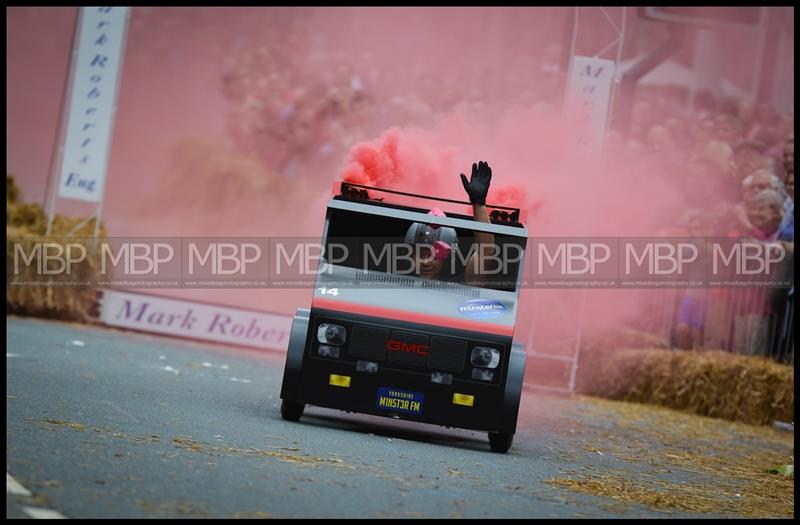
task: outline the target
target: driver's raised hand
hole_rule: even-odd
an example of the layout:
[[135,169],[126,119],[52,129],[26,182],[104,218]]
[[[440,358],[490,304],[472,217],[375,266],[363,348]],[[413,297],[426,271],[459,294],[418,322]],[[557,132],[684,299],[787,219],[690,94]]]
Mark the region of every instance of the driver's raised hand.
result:
[[492,171],[487,162],[481,161],[477,164],[473,163],[471,177],[468,183],[466,176],[462,172],[460,175],[465,190],[468,194],[472,204],[485,205],[492,174]]

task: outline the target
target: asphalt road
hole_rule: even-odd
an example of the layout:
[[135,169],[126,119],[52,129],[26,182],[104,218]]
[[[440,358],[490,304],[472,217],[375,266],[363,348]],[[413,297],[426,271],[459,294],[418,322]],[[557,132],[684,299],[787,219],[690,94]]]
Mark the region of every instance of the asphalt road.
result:
[[[658,467],[652,460],[638,462],[604,447],[604,435],[618,436],[619,417],[612,405],[587,405],[586,399],[549,397],[524,391],[516,441],[508,454],[491,454],[485,434],[310,407],[299,423],[282,421],[278,407],[284,355],[235,349],[121,331],[38,320],[7,318],[7,472],[32,494],[28,497],[7,493],[7,517],[29,517],[28,508],[50,509],[69,517],[645,517],[733,516],[739,507],[724,505],[698,512],[637,496],[632,499],[587,494],[553,482],[588,472],[621,472],[624,478],[655,477],[672,485],[704,486],[711,477],[705,471]],[[658,453],[665,445],[650,433],[644,444]],[[779,439],[776,453],[786,453]]]

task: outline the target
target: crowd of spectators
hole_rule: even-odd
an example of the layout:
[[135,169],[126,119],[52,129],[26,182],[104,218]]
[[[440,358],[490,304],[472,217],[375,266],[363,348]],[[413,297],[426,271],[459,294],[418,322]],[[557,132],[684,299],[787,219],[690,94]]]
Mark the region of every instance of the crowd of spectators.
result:
[[793,326],[794,276],[793,272],[794,192],[794,151],[793,114],[780,115],[766,102],[715,97],[708,93],[699,93],[695,98],[693,111],[686,111],[688,93],[674,88],[656,88],[640,92],[634,106],[628,134],[612,131],[609,146],[624,150],[635,163],[637,153],[643,163],[658,159],[659,175],[674,179],[682,190],[685,206],[672,228],[662,233],[677,236],[735,238],[760,243],[767,250],[784,250],[787,258],[773,271],[775,280],[790,284],[774,286],[684,289],[677,297],[671,334],[673,345],[684,349],[721,348],[746,355],[770,355],[781,360],[793,360]]
[[552,108],[563,90],[563,77],[559,70],[560,46],[549,46],[538,59],[523,55],[504,58],[507,65],[499,72],[475,66],[465,56],[457,78],[442,71],[430,60],[406,63],[387,61],[367,50],[349,52],[337,47],[328,49],[318,44],[312,48],[289,28],[274,28],[262,35],[258,46],[235,54],[229,60],[219,88],[231,107],[228,117],[229,136],[235,148],[245,153],[258,153],[266,165],[283,177],[292,178],[302,172],[304,177],[329,178],[330,166],[339,162],[357,142],[372,140],[391,126],[432,125],[438,116],[459,111],[490,121],[503,113],[510,102],[529,107],[537,104]]

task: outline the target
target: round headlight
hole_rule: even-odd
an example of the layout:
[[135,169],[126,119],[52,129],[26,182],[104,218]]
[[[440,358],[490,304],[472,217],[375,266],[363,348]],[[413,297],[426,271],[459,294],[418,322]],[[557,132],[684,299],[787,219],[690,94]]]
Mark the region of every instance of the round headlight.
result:
[[323,323],[318,327],[317,337],[319,342],[327,344],[340,345],[344,343],[346,338],[346,330],[344,326],[328,323]]
[[500,353],[497,349],[485,347],[474,347],[471,354],[471,362],[473,366],[493,369],[497,367],[500,361]]

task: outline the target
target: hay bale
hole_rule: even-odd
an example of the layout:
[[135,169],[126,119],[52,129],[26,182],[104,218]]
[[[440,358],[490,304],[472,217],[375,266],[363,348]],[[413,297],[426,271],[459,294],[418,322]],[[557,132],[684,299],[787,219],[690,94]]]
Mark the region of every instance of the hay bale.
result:
[[794,372],[792,367],[780,364],[763,357],[742,356],[720,351],[691,352],[656,349],[626,349],[607,353],[602,360],[594,360],[591,370],[583,373],[584,381],[578,385],[581,393],[618,400],[653,404],[687,411],[695,414],[769,426],[774,420],[793,421],[794,391]]
[[[46,278],[39,273],[35,262],[27,266],[19,261],[15,272],[14,260],[16,245],[20,245],[26,254],[31,254],[34,244],[41,241],[54,242],[64,247],[67,242],[81,244],[91,256],[95,222],[91,220],[73,232],[73,228],[80,225],[84,218],[59,215],[54,216],[51,236],[44,238],[47,224],[46,215],[38,204],[19,202],[20,191],[10,174],[7,178],[7,314],[42,317],[83,322],[92,322],[98,318],[99,291],[84,283],[92,283],[95,264],[94,258],[89,255],[85,261],[75,266],[68,275],[55,276]],[[98,237],[105,238],[105,228],[101,222]],[[72,237],[64,237],[72,231]],[[41,283],[33,285],[23,283]],[[50,261],[51,266],[56,261]]]
[[14,179],[13,175],[7,174],[7,204],[11,203],[15,203],[19,201],[20,194],[20,190]]
[[[92,322],[98,318],[99,291],[91,286],[95,264],[93,258],[87,255],[87,260],[72,267],[69,274],[46,276],[40,275],[35,260],[28,266],[18,257],[17,273],[14,266],[15,250],[19,245],[26,254],[30,254],[35,243],[43,240],[43,237],[19,236],[20,228],[7,227],[7,314],[50,318],[82,322]],[[91,255],[92,244],[76,239],[69,239],[70,243],[81,243]],[[49,237],[46,242],[65,245],[67,239],[56,239]],[[55,261],[49,261],[48,268],[52,270]]]

